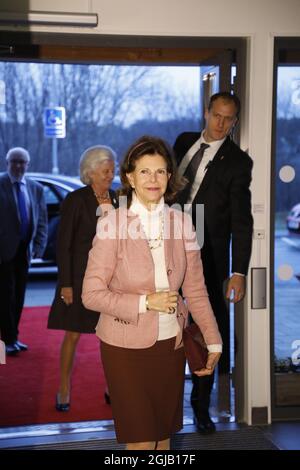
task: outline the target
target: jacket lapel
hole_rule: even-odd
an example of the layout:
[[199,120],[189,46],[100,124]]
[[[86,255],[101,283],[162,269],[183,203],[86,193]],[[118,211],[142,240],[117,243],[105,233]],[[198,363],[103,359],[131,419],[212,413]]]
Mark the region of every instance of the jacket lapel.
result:
[[113,190],[109,189],[109,193],[112,203],[113,206],[116,210],[119,206],[118,199],[115,192]]
[[87,209],[88,215],[92,223],[97,223],[97,217],[102,214],[101,213],[101,209],[99,212],[99,207],[95,196],[94,195],[92,187],[90,185],[86,186],[86,190],[84,195],[85,203]]
[[26,179],[26,188],[28,193],[30,204],[30,208],[29,208],[31,219],[33,226],[34,227],[35,227],[37,219],[37,214],[35,209],[36,207],[36,198],[35,198],[33,193],[34,189],[34,185],[32,183],[30,179],[25,177]]
[[153,260],[149,246],[146,237],[139,219],[138,215],[130,211],[130,208],[127,212],[127,235],[131,242],[133,250],[137,250],[145,259],[147,263],[150,259],[154,268]]
[[170,211],[169,207],[165,205],[164,218],[164,243],[165,259],[166,271],[168,271],[171,259],[172,259],[172,250],[173,246],[172,241],[174,238],[174,215],[172,211]]
[[210,183],[217,169],[220,162],[224,160],[226,157],[228,153],[228,146],[230,143],[230,139],[228,136],[217,152],[212,161],[212,162],[209,167],[206,171],[205,175],[201,184],[198,192],[196,196],[201,198],[205,193],[207,189],[210,185]]
[[4,183],[5,193],[7,197],[8,203],[11,208],[11,213],[15,218],[17,224],[19,224],[20,223],[17,210],[16,203],[13,191],[13,188],[10,180],[8,174],[7,174],[5,178]]

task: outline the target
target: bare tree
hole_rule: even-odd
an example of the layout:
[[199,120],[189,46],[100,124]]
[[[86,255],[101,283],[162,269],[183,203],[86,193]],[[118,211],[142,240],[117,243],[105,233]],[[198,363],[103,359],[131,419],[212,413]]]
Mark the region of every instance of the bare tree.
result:
[[[107,65],[52,64],[0,62],[0,79],[6,82],[6,98],[5,113],[1,116],[0,137],[0,148],[3,153],[13,146],[21,145],[29,149],[32,159],[32,168],[36,171],[51,171],[51,140],[44,137],[43,115],[45,107],[64,106],[66,110],[67,122],[67,135],[65,139],[60,139],[58,143],[60,171],[77,175],[79,156],[86,147],[98,143],[109,144],[119,152],[124,148],[124,135],[128,140],[130,126],[140,120],[145,123],[172,122],[169,127],[174,130],[174,122],[186,118],[198,120],[198,110],[186,90],[174,90],[174,86],[170,86],[169,79],[155,67]],[[142,128],[139,133],[145,133]],[[164,126],[166,133],[168,126]]]

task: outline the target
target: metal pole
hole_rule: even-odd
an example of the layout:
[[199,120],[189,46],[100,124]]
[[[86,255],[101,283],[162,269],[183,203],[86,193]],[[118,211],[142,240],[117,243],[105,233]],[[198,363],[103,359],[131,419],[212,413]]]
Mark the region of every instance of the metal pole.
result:
[[59,174],[58,162],[57,151],[57,139],[58,138],[54,137],[52,139],[52,173],[55,174]]

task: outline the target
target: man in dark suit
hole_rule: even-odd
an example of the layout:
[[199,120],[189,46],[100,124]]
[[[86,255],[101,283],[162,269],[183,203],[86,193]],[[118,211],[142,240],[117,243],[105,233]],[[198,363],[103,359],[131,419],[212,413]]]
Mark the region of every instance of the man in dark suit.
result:
[[[204,204],[204,242],[201,252],[206,283],[210,299],[223,340],[223,353],[219,362],[219,375],[228,374],[230,369],[230,346],[229,299],[233,302],[239,302],[245,295],[245,277],[247,273],[251,252],[253,221],[251,213],[251,196],[249,188],[251,180],[252,159],[235,144],[230,136],[238,119],[240,104],[238,97],[223,91],[212,96],[205,112],[205,128],[202,133],[186,132],[177,137],[174,148],[180,173],[190,181],[179,197],[181,204],[191,204],[194,225],[196,226],[196,204]],[[214,376],[199,377],[192,375],[193,386],[191,396],[191,402],[198,431],[205,434],[215,432],[215,426],[209,415],[210,395],[214,380]],[[232,246],[230,267],[230,242]],[[224,281],[228,280],[227,287]]]
[[24,302],[27,277],[30,259],[41,257],[45,248],[47,240],[47,212],[43,188],[40,184],[24,176],[30,160],[29,152],[20,146],[9,150],[6,156],[7,168],[7,173],[0,176],[0,290],[1,300],[0,327],[1,337],[6,345],[6,354],[14,355],[21,351],[29,348],[18,340],[18,327]]

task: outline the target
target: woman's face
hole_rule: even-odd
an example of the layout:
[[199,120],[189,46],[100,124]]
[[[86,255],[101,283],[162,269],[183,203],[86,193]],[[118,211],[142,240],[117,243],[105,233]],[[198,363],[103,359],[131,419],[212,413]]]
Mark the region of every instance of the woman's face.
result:
[[98,164],[89,174],[93,185],[97,187],[98,190],[103,191],[107,191],[110,187],[114,177],[115,168],[114,161],[108,160],[102,163]]
[[167,165],[163,157],[158,154],[153,155],[145,155],[137,161],[135,169],[132,173],[128,173],[127,176],[129,182],[134,189],[139,200],[143,204],[147,207],[152,204],[157,204],[165,193],[167,188],[168,181],[171,175],[167,171]]

